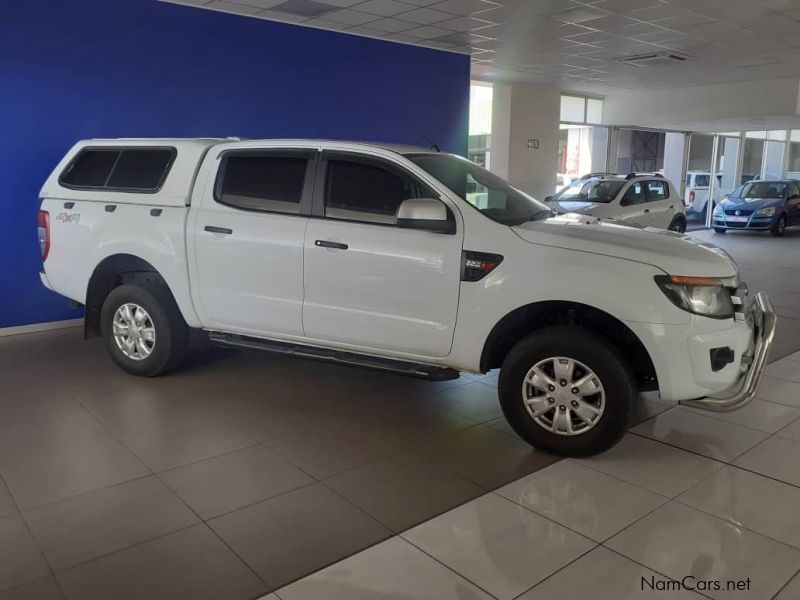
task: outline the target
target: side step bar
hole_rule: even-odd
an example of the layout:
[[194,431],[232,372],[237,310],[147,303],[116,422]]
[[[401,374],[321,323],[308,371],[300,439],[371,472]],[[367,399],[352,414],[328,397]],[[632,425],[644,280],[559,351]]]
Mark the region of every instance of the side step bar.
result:
[[257,338],[235,334],[216,332],[209,332],[209,339],[213,344],[227,348],[263,350],[302,358],[306,358],[344,365],[361,367],[388,372],[434,381],[445,381],[459,378],[460,373],[454,369],[437,367],[433,366],[371,356],[331,349]]

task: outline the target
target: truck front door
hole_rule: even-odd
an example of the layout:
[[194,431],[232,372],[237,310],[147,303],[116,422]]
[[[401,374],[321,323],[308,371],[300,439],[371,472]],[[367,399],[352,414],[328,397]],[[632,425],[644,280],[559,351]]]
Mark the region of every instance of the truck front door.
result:
[[307,337],[343,345],[430,357],[442,357],[449,354],[453,338],[459,296],[463,231],[460,222],[454,235],[400,227],[396,223],[397,208],[404,199],[438,197],[434,191],[400,166],[390,161],[354,154],[339,154],[324,152],[316,185],[314,212],[306,233],[304,270],[305,294],[303,321]]
[[224,151],[217,159],[219,165],[213,183],[209,182],[199,210],[190,211],[193,221],[189,223],[194,235],[193,294],[204,328],[258,335],[275,335],[302,336],[303,268],[303,244],[312,194],[316,152],[305,150],[248,149]]

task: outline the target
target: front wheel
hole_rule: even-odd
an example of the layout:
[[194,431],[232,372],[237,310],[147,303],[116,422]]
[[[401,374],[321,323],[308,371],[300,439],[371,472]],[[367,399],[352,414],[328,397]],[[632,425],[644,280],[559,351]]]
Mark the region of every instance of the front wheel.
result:
[[785,214],[782,214],[779,218],[776,224],[770,230],[773,236],[780,237],[784,235],[786,229],[787,223],[787,218]]
[[101,327],[108,351],[114,361],[124,370],[135,375],[150,377],[164,373],[176,367],[185,353],[188,343],[188,328],[171,294],[164,284],[154,281],[145,281],[140,284],[124,284],[112,290],[103,304],[101,315]]
[[719,228],[715,227],[714,230],[715,233],[720,234],[725,234],[727,230],[724,228]]
[[501,407],[508,422],[518,435],[537,448],[562,456],[584,456],[599,453],[614,445],[625,432],[631,408],[636,394],[634,380],[625,362],[616,349],[597,335],[575,326],[564,326],[545,329],[528,336],[514,346],[503,362],[498,387]]

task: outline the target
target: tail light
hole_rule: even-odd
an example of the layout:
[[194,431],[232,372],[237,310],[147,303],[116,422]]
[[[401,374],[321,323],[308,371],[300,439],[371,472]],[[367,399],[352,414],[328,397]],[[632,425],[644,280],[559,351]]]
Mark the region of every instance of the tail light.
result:
[[38,214],[38,239],[41,253],[42,261],[46,261],[50,248],[50,221],[49,212],[42,210],[40,210]]
[[693,204],[695,200],[695,191],[690,191],[689,196],[689,203]]

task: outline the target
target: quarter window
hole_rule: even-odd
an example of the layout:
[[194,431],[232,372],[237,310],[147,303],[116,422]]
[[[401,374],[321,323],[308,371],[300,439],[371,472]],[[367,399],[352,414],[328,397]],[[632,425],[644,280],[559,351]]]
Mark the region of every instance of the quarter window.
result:
[[237,155],[233,154],[223,158],[215,196],[219,202],[241,209],[296,214],[300,212],[300,206],[308,162],[307,158],[299,156],[253,155]]
[[669,198],[669,192],[667,183],[665,181],[657,180],[646,181],[647,197],[648,201],[652,202],[657,201],[664,200]]
[[352,220],[392,225],[396,224],[397,209],[404,200],[423,197],[422,186],[410,177],[371,163],[348,160],[330,159],[327,163],[327,171],[325,187],[325,216],[337,219]]
[[170,147],[156,148],[105,148],[88,148],[81,151],[62,173],[59,178],[60,184],[69,188],[97,190],[140,192],[155,192],[159,190],[167,176],[176,155],[176,150]]

